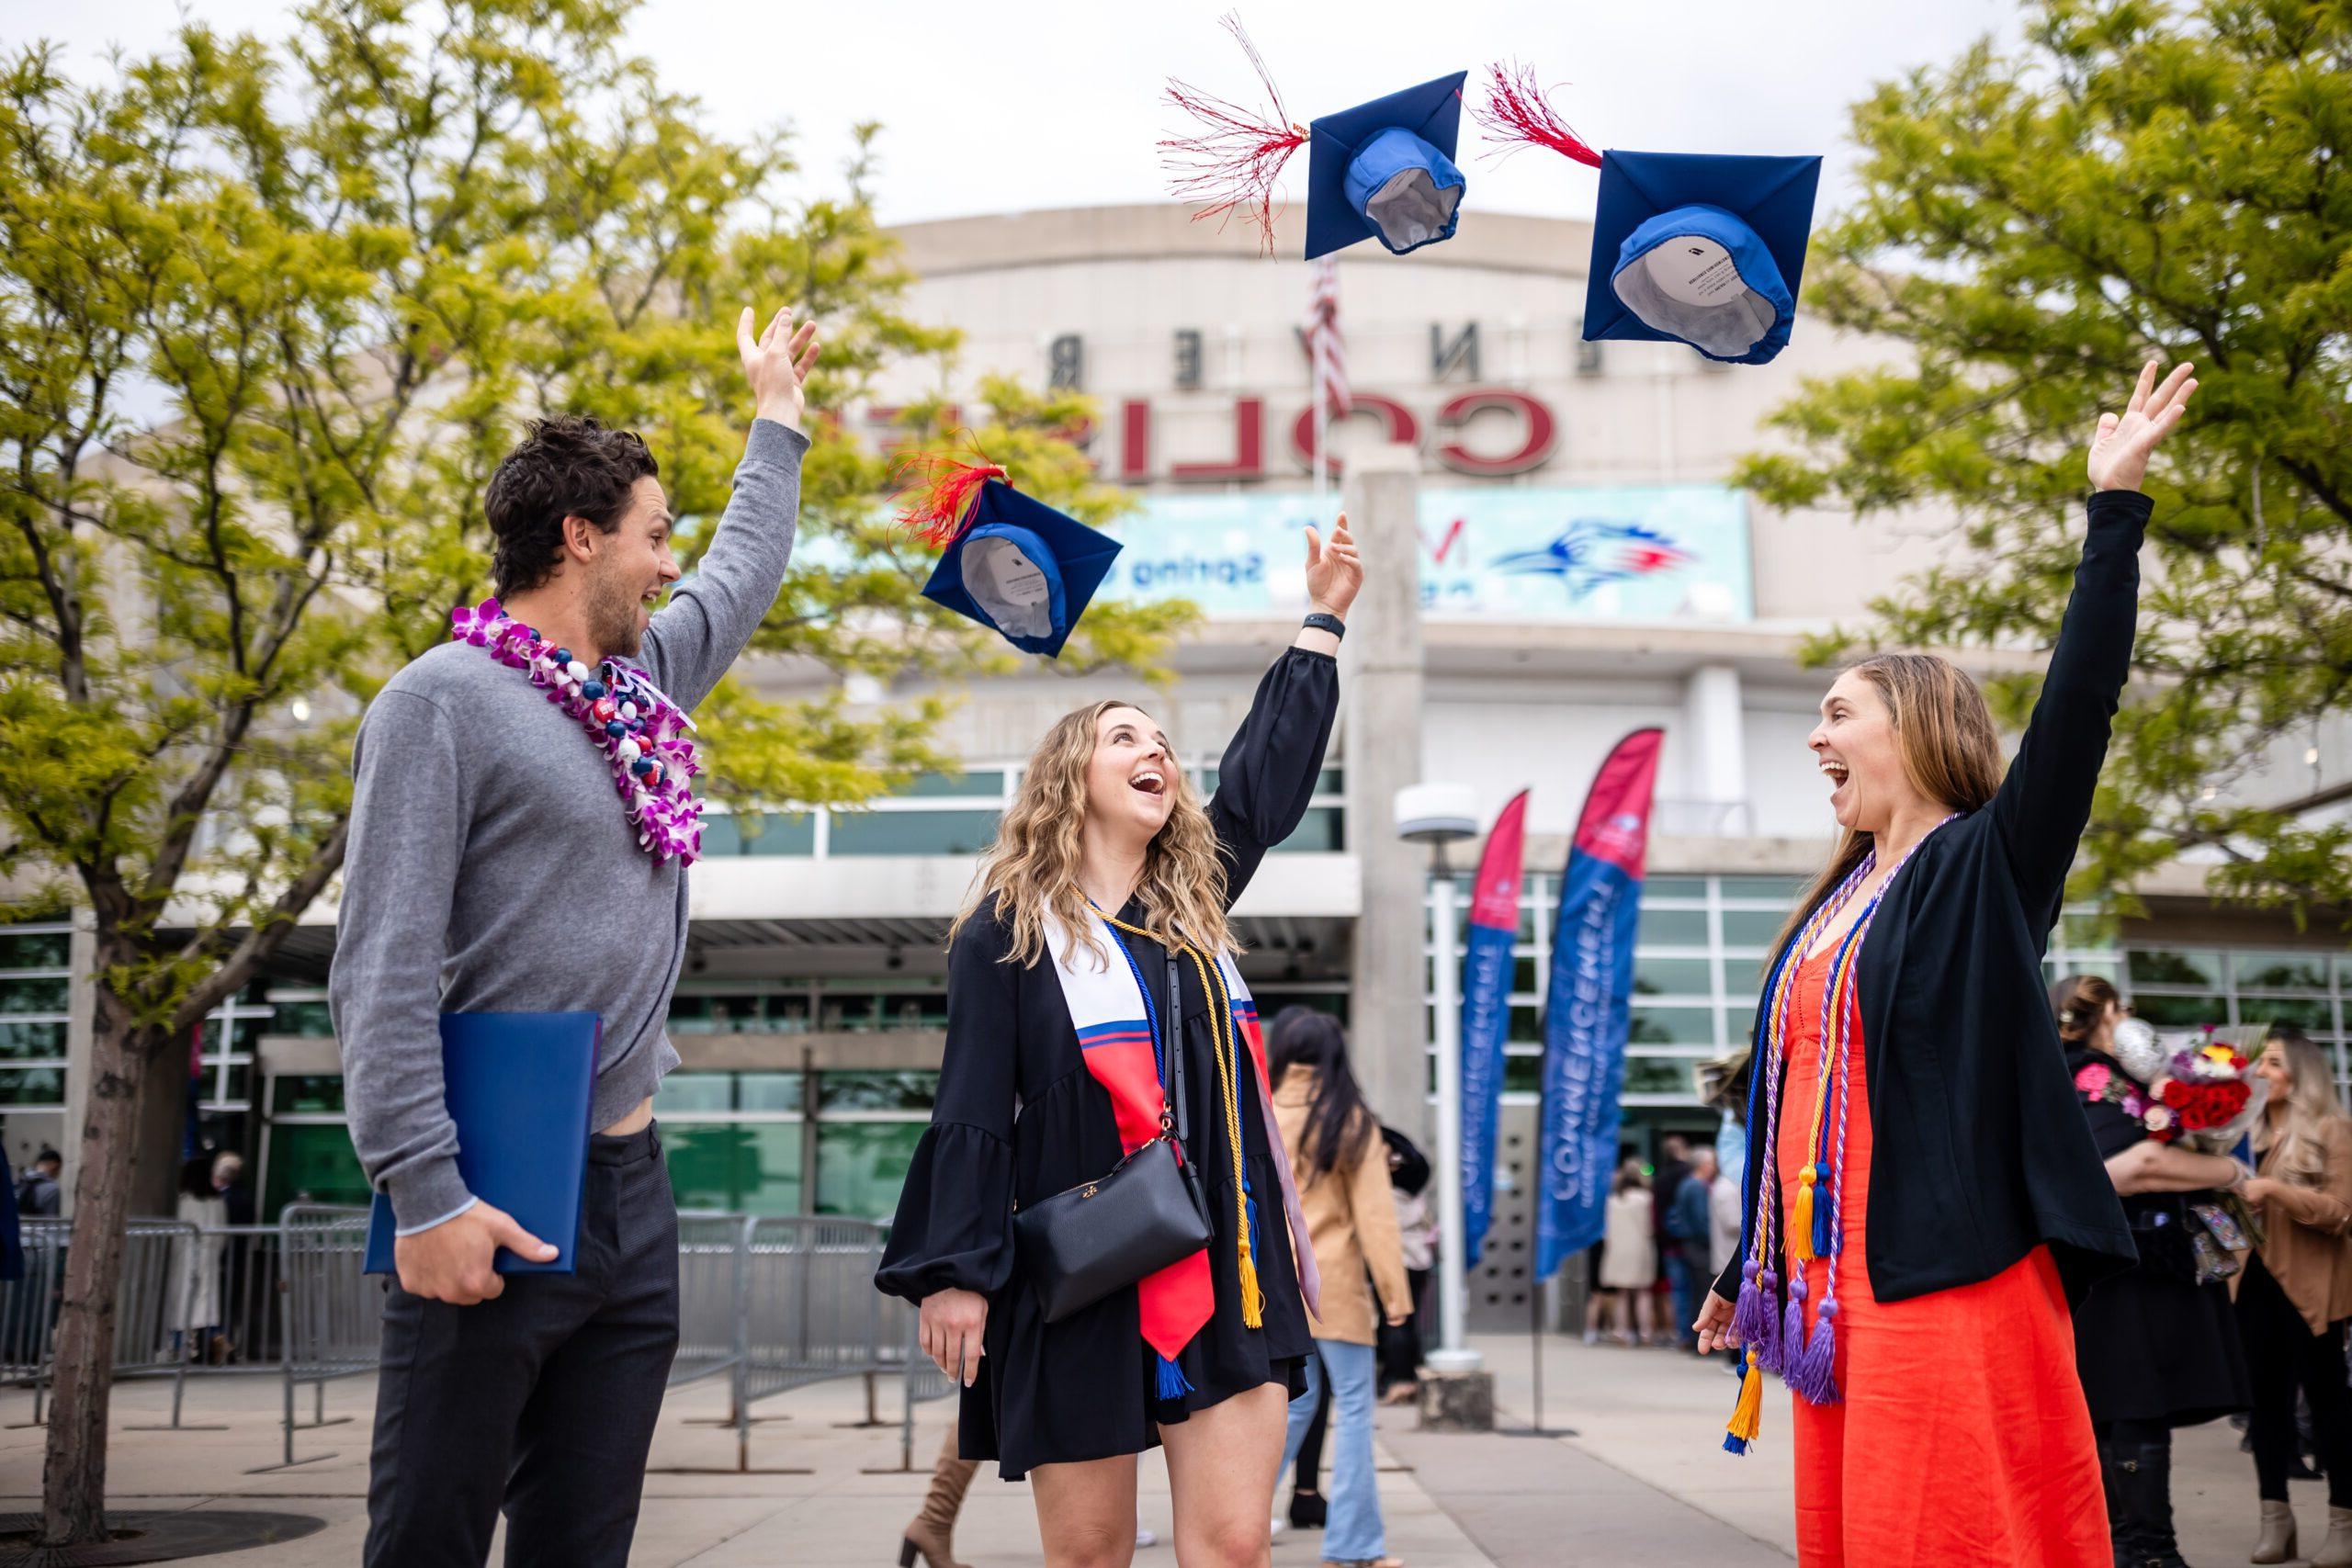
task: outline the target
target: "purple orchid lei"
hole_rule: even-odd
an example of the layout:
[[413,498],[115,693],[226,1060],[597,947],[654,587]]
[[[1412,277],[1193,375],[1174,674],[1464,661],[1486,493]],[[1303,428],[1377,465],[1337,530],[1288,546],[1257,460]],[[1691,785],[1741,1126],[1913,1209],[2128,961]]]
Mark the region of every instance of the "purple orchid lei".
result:
[[499,662],[526,672],[612,761],[616,793],[639,832],[639,843],[660,863],[673,858],[688,866],[699,856],[701,807],[688,783],[699,770],[687,716],[638,668],[607,658],[594,670],[505,614],[494,596],[476,607],[453,610],[451,639],[484,649]]

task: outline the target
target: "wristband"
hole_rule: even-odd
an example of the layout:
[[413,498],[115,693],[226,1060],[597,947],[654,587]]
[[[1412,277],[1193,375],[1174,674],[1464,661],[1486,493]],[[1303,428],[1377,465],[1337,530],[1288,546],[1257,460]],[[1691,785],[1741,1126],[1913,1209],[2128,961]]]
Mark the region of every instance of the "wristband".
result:
[[1343,638],[1345,634],[1345,623],[1337,615],[1323,612],[1314,612],[1304,617],[1303,625],[1306,628],[1327,631],[1336,638]]

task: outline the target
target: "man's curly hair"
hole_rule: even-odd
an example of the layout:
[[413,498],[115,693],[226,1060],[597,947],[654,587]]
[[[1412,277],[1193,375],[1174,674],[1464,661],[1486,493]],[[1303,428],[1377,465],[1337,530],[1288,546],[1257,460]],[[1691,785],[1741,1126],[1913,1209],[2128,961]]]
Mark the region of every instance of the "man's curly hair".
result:
[[643,439],[633,432],[611,429],[591,415],[555,415],[531,423],[526,438],[501,461],[487,488],[485,509],[494,540],[493,578],[495,593],[503,597],[538,587],[551,576],[562,549],[564,517],[582,516],[608,535],[616,530],[630,502],[632,485],[640,477],[658,477],[658,465]]

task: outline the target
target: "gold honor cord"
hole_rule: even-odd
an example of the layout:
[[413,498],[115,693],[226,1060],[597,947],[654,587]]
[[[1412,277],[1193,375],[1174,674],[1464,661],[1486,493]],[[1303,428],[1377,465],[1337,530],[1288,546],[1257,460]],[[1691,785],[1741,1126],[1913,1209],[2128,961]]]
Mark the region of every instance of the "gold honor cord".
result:
[[[1116,929],[1154,942],[1190,959],[1201,981],[1204,995],[1212,1001],[1213,1059],[1216,1067],[1231,1155],[1238,1239],[1238,1267],[1244,1325],[1252,1328],[1263,1327],[1263,1295],[1255,1267],[1247,1216],[1246,1181],[1236,1086],[1238,1072],[1238,1047],[1233,1032],[1231,1003],[1220,973],[1189,944],[1177,943],[1106,914],[1102,918]],[[1183,1050],[1180,1017],[1170,1022],[1171,1049]]]

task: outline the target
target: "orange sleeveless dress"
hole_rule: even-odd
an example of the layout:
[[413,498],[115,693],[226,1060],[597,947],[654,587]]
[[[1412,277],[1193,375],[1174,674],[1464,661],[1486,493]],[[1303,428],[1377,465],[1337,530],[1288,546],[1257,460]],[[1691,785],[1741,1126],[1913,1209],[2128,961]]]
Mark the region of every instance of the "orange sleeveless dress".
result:
[[[2078,1379],[2071,1317],[2053,1259],[2041,1247],[1990,1280],[1897,1303],[1879,1303],[1871,1297],[1866,1246],[1871,1139],[1860,1023],[1852,1021],[1835,1372],[1842,1402],[1818,1408],[1792,1394],[1798,1560],[1807,1568],[1901,1568],[1914,1564],[2107,1568],[2113,1562],[2092,1426]],[[1796,980],[1777,1157],[1784,1225],[1792,1217],[1818,1083],[1822,1000],[1831,957],[1827,952],[1803,964]],[[1826,1290],[1828,1259],[1807,1263],[1806,1334]]]

